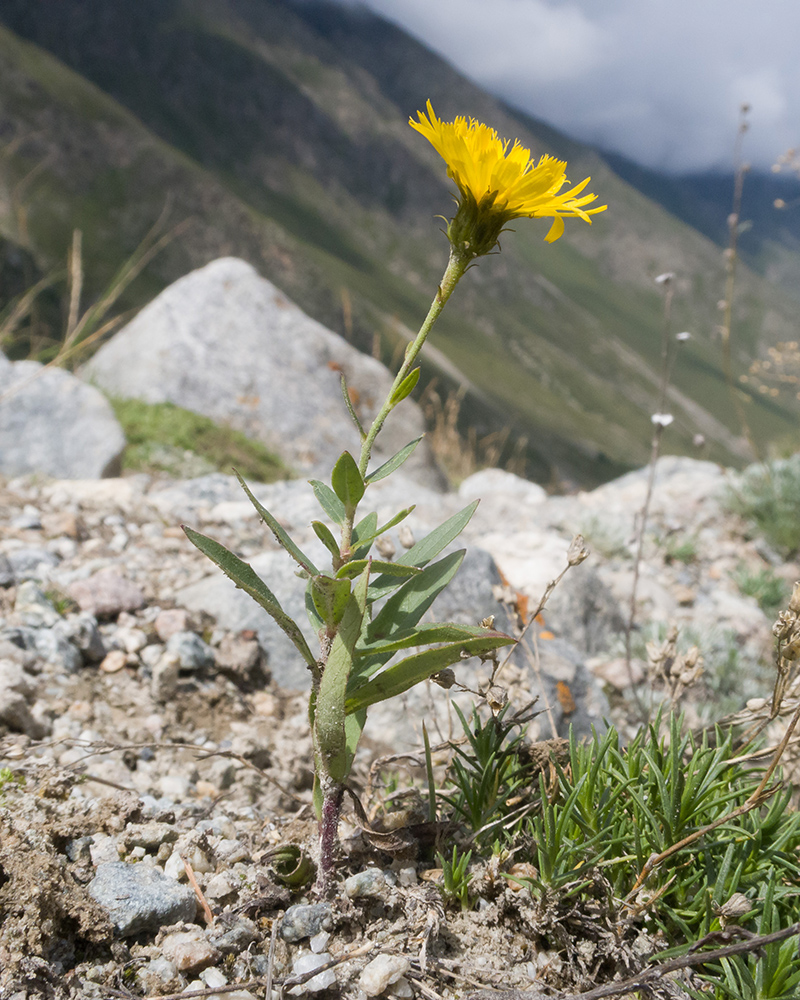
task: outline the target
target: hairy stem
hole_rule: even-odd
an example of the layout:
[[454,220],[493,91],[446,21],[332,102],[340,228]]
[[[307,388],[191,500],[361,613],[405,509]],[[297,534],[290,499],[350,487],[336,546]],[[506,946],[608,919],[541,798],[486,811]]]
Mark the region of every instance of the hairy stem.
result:
[[[428,313],[416,337],[406,348],[404,359],[384,403],[372,423],[363,440],[358,466],[362,477],[366,476],[368,466],[375,441],[386,419],[397,404],[392,400],[396,391],[410,372],[426,340],[445,305],[460,279],[468,268],[472,256],[459,251],[451,246],[449,262]],[[348,560],[351,547],[353,526],[355,522],[356,508],[348,513],[342,528],[341,551],[343,562]]]

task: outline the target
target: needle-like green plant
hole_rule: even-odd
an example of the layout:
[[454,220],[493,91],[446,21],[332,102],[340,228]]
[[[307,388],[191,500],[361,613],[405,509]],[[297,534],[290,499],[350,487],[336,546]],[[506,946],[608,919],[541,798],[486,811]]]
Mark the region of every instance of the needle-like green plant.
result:
[[380,525],[377,513],[358,514],[369,486],[395,472],[412,453],[419,440],[412,441],[381,466],[371,468],[373,447],[387,417],[415,389],[421,370],[414,365],[435,322],[457,284],[475,258],[492,252],[507,222],[519,217],[548,217],[553,221],[546,240],[556,241],[564,230],[564,217],[579,217],[587,221],[604,207],[587,207],[596,197],[581,193],[590,179],[564,191],[566,164],[546,155],[536,165],[518,141],[511,147],[488,126],[461,118],[449,123],[438,120],[429,101],[426,113],[409,123],[440,152],[459,191],[457,212],[446,230],[450,243],[450,259],[427,316],[406,354],[391,388],[370,427],[363,427],[342,380],[343,397],[361,442],[358,457],[344,449],[333,468],[330,483],[311,481],[314,494],[328,522],[313,520],[312,527],[330,556],[331,568],[320,568],[293,540],[240,479],[244,491],[277,540],[307,577],[306,610],[319,641],[319,650],[313,653],[300,626],[286,613],[266,583],[249,566],[221,544],[187,527],[187,537],[270,614],[291,640],[310,671],[309,717],[314,745],[315,801],[321,826],[317,890],[323,896],[332,890],[338,820],[346,783],[370,706],[399,695],[468,656],[488,657],[514,639],[489,627],[445,623],[420,624],[424,614],[452,579],[464,557],[464,550],[450,553],[435,561],[465,527],[477,506],[473,502],[392,562],[371,557],[371,546],[382,534],[405,519],[413,508],[408,506]]

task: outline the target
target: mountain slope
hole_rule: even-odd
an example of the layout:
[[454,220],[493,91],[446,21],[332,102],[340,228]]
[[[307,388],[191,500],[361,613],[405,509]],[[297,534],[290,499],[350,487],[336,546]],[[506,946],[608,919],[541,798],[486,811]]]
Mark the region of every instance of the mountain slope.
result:
[[[710,458],[740,459],[742,448],[714,334],[725,271],[719,249],[615,176],[598,155],[492,99],[398,29],[365,11],[323,3],[266,0],[106,0],[99,6],[91,0],[5,0],[0,15],[0,67],[4,84],[0,131],[12,143],[0,164],[0,185],[12,206],[23,177],[24,209],[0,211],[0,232],[29,247],[44,268],[62,260],[73,226],[84,229],[88,274],[96,291],[158,216],[168,193],[172,220],[191,219],[191,227],[162,254],[127,295],[133,307],[171,279],[226,252],[249,260],[314,316],[368,348],[377,332],[390,355],[423,317],[447,259],[436,216],[451,211],[451,195],[440,158],[406,123],[429,96],[440,115],[472,114],[541,152],[568,155],[571,180],[592,174],[591,188],[611,207],[589,227],[577,220],[554,247],[542,242],[548,225],[520,220],[502,242],[502,254],[484,260],[465,278],[436,329],[431,344],[459,369],[468,385],[467,416],[482,429],[509,423],[529,440],[530,473],[541,480],[599,481],[646,459],[660,362],[661,302],[653,277],[666,270],[677,272],[673,327],[694,333],[677,361],[670,407],[677,417],[665,440],[669,451],[689,451],[694,433],[706,434]],[[737,365],[744,365],[758,346],[793,334],[792,306],[759,278],[743,270],[737,300]],[[755,398],[748,409],[753,431],[763,441],[790,435],[796,418],[773,401]]]

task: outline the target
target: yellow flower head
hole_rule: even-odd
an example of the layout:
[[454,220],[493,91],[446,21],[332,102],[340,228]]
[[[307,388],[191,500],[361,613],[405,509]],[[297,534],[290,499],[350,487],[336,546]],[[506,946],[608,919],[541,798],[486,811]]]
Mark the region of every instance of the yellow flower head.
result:
[[418,121],[410,119],[409,124],[429,141],[446,162],[449,176],[455,181],[461,195],[458,210],[448,229],[448,235],[453,245],[475,257],[492,251],[505,224],[512,219],[520,217],[551,217],[553,221],[545,240],[552,243],[563,234],[565,217],[577,216],[591,224],[591,215],[605,210],[607,206],[585,207],[598,198],[594,194],[581,195],[590,178],[565,191],[560,191],[568,182],[565,174],[566,162],[544,154],[535,165],[530,152],[515,139],[513,145],[501,139],[495,130],[475,120],[457,116],[454,122],[444,122],[438,119],[429,100],[426,113],[418,112]]

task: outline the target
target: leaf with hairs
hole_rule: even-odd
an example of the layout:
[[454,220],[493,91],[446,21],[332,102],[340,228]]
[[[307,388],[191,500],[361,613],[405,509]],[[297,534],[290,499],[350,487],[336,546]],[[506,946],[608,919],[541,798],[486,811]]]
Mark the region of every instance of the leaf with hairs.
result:
[[321,507],[336,524],[343,524],[346,516],[344,505],[331,488],[324,483],[318,480],[310,480],[315,496]]
[[246,563],[220,543],[184,525],[183,529],[189,540],[210,559],[239,587],[251,596],[275,621],[294,644],[312,670],[317,670],[317,664],[298,625],[283,609],[275,596],[250,565]]
[[376,482],[387,477],[402,465],[410,456],[418,444],[423,438],[420,436],[405,446],[383,464],[374,471],[366,476],[365,481],[367,484]]
[[262,519],[269,528],[278,542],[295,560],[303,569],[311,575],[315,575],[319,572],[309,557],[305,555],[282,527],[277,520],[257,499],[248,487],[242,476],[234,469],[235,475],[250,501]]

